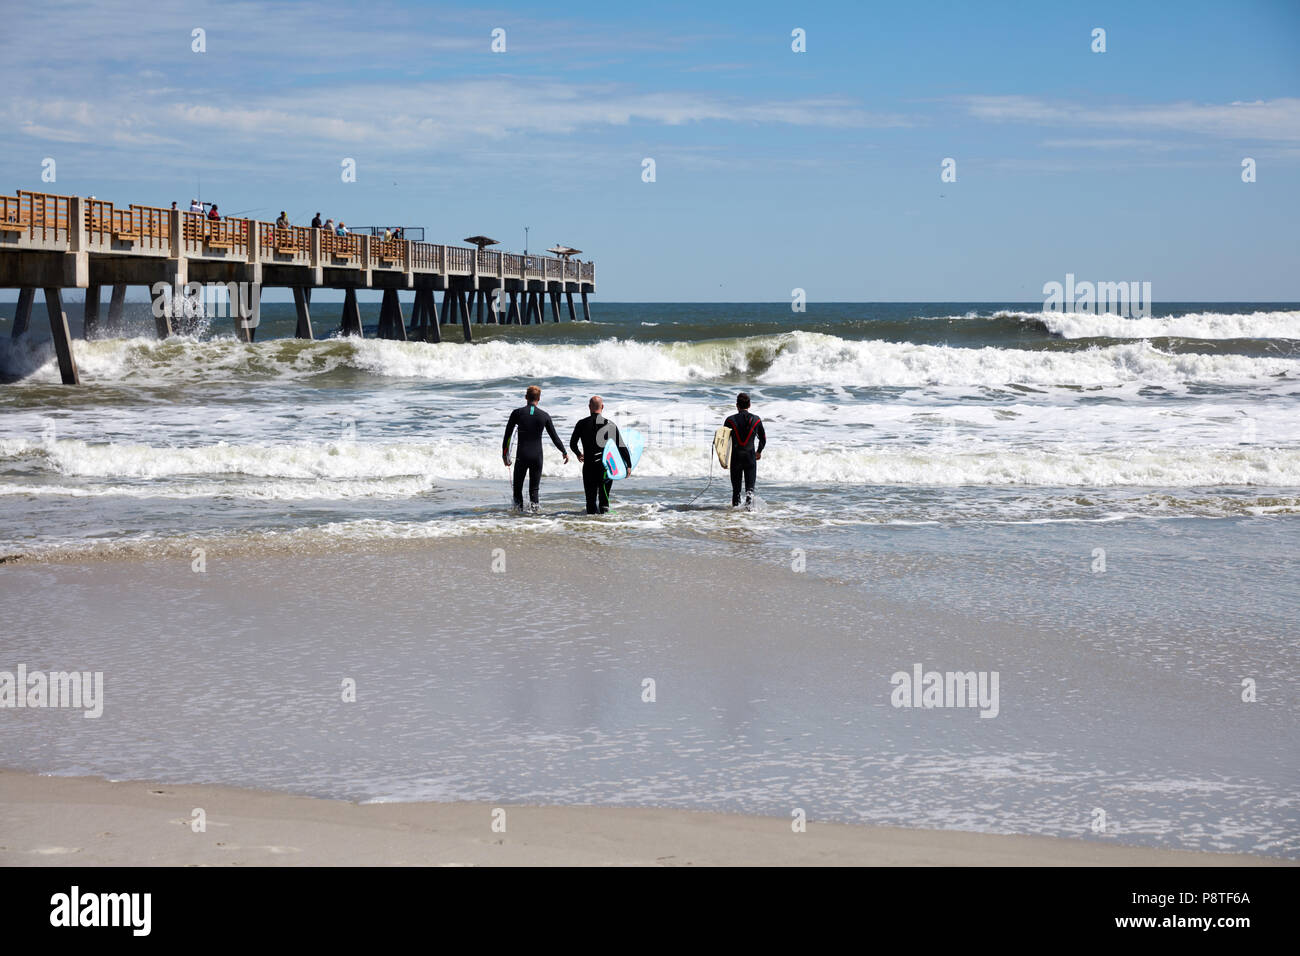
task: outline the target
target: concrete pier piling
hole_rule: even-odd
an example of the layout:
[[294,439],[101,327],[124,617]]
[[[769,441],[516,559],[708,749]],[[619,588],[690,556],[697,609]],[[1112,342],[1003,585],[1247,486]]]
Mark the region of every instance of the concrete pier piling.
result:
[[342,312],[341,325],[341,333],[346,336],[363,336],[360,314],[355,288],[346,288]]
[[30,319],[35,292],[34,288],[26,287],[20,289],[19,295],[16,307],[14,323],[12,330],[12,337],[17,338],[28,331],[30,324]]
[[434,299],[434,291],[430,289],[422,289],[417,292],[417,298],[422,300],[423,304],[424,327],[425,331],[425,341],[436,343],[441,342],[441,331]]
[[456,293],[456,303],[458,307],[463,330],[464,340],[467,343],[472,341],[472,333],[469,309],[467,298],[469,293],[462,289]]
[[310,315],[310,287],[294,286],[293,291],[294,300],[297,317],[297,324],[295,334],[297,338],[310,340],[314,339]]
[[83,335],[87,340],[97,337],[98,331],[98,323],[101,294],[101,287],[95,283],[87,287],[85,295],[83,314]]
[[[298,339],[315,339],[309,308],[313,288],[344,290],[340,330],[345,335],[363,335],[358,302],[359,290],[382,290],[379,335],[400,341],[409,338],[399,293],[414,290],[410,338],[441,342],[441,326],[460,321],[465,342],[472,341],[472,324],[531,324],[544,322],[545,299],[550,296],[552,321],[559,321],[559,293],[567,295],[570,320],[575,320],[573,293],[582,295],[584,318],[590,320],[587,296],[595,291],[595,264],[571,259],[574,249],[557,246],[558,257],[526,255],[360,234],[342,236],[303,226],[277,227],[270,223],[236,217],[214,220],[183,210],[137,205],[121,207],[105,200],[22,190],[0,197],[0,288],[19,289],[12,336],[28,334],[36,289],[44,290],[63,381],[74,383],[79,379],[61,293],[67,288],[85,289],[84,336],[122,334],[126,286],[146,287],[159,338],[193,329],[189,306],[196,286],[226,286],[236,335],[244,342],[254,342],[261,318],[261,290],[268,287],[292,289]],[[106,319],[101,322],[101,288],[112,287]],[[436,290],[443,294],[440,312],[434,296]],[[493,295],[510,297],[506,305]]]
[[126,283],[114,283],[112,287],[108,316],[108,322],[111,334],[117,335],[122,333],[122,320],[124,308],[126,287]]
[[63,384],[80,384],[78,371],[72,351],[72,347],[66,314],[63,310],[61,290],[57,287],[45,287],[44,292],[49,321]]

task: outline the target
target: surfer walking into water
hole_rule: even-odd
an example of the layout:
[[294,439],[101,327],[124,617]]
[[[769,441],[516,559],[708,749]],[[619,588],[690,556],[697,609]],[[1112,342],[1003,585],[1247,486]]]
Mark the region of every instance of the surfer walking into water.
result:
[[630,452],[616,424],[603,416],[604,404],[601,396],[593,396],[589,401],[590,415],[576,423],[570,442],[570,447],[583,464],[582,473],[588,514],[605,513],[608,509],[608,494],[610,482],[607,478],[603,458],[603,451],[608,440],[613,439],[628,469],[632,467]]
[[744,483],[746,508],[752,507],[756,476],[756,465],[766,444],[765,430],[761,419],[749,412],[751,402],[748,394],[741,392],[736,399],[737,413],[727,418],[723,426],[731,431],[730,471],[733,507],[740,505],[742,477]]
[[562,454],[564,463],[568,463],[569,457],[559,437],[549,414],[538,407],[542,389],[533,384],[526,389],[526,405],[512,411],[507,423],[503,444],[503,461],[508,468],[511,464],[510,445],[512,434],[518,428],[519,436],[514,465],[512,492],[514,507],[523,511],[523,482],[527,474],[531,509],[535,513],[539,511],[539,490],[543,459],[542,435],[544,430]]

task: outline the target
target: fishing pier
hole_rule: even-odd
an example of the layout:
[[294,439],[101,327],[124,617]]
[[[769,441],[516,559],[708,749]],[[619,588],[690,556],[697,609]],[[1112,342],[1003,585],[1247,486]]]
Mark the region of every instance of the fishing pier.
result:
[[[84,335],[89,339],[98,333],[103,286],[111,287],[107,324],[118,327],[128,285],[148,286],[159,338],[179,332],[178,303],[183,303],[187,288],[222,285],[228,288],[235,334],[251,343],[259,321],[261,289],[273,286],[292,289],[297,314],[296,337],[315,338],[310,303],[313,288],[344,290],[339,331],[345,335],[363,335],[356,290],[383,290],[377,335],[381,338],[441,342],[444,327],[460,324],[464,342],[472,342],[472,324],[541,324],[548,299],[552,322],[560,322],[562,294],[570,321],[577,320],[573,295],[580,296],[583,319],[590,321],[588,296],[595,291],[594,264],[562,256],[537,256],[369,235],[344,235],[304,226],[276,227],[273,223],[237,218],[209,219],[201,212],[136,205],[120,208],[104,200],[18,190],[15,196],[0,196],[0,288],[20,289],[13,329],[15,339],[29,330],[36,289],[42,290],[63,383],[80,383],[61,293],[68,288],[85,289]],[[413,292],[410,324],[405,318],[400,293]],[[440,310],[434,293],[442,293]]]

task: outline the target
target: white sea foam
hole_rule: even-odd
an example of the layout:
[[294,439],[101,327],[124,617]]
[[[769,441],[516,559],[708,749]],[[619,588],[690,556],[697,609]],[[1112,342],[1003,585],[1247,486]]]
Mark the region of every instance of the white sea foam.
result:
[[766,384],[820,383],[894,387],[943,385],[972,387],[1017,384],[1036,386],[1114,386],[1134,383],[1172,385],[1187,383],[1220,384],[1248,384],[1279,376],[1300,377],[1300,359],[1262,358],[1233,355],[1176,354],[1158,350],[1146,341],[1072,351],[1046,351],[993,348],[961,348],[876,341],[853,341],[820,334],[794,333],[758,380]]
[[1258,312],[1243,314],[1219,313],[1191,313],[1175,316],[1132,318],[1111,314],[1045,312],[1039,313],[1011,313],[1023,319],[1041,321],[1050,332],[1068,339],[1097,337],[1128,338],[1176,337],[1213,340],[1230,339],[1300,339],[1300,311]]
[[[274,341],[247,345],[229,339],[109,340],[77,343],[77,358],[85,381],[154,384],[313,378],[343,368],[381,377],[443,383],[469,383],[569,379],[604,382],[708,383],[731,379],[763,384],[812,384],[898,387],[951,386],[1109,386],[1135,383],[1167,385],[1257,383],[1281,376],[1300,378],[1300,358],[1164,352],[1144,341],[1074,351],[955,347],[847,339],[820,333],[791,333],[699,342],[653,343],[611,339],[585,344],[543,344],[497,340],[477,344],[396,342],[383,340]],[[41,383],[58,381],[57,366],[48,350],[9,345],[0,350],[0,370]],[[30,370],[42,354],[45,363]]]
[[[425,492],[437,482],[469,480],[502,481],[506,472],[494,448],[480,443],[453,442],[366,444],[304,442],[274,445],[213,445],[194,447],[163,447],[137,444],[93,444],[74,439],[48,443],[0,440],[0,461],[35,458],[47,472],[65,479],[47,484],[28,478],[0,484],[0,494],[58,495],[89,487],[85,494],[120,493],[134,496],[189,497],[226,496],[293,499],[381,496],[404,497]],[[1059,444],[1029,447],[972,439],[928,445],[862,445],[812,450],[773,446],[764,455],[759,472],[765,482],[927,486],[987,485],[1052,486],[1144,486],[1167,487],[1233,486],[1300,487],[1300,449],[1245,445],[1226,447],[1193,447],[1142,443],[1129,445]],[[634,480],[701,478],[711,473],[707,445],[647,448]],[[545,465],[550,479],[578,479],[576,462],[565,466],[553,455]],[[75,478],[101,482],[87,486],[70,483]]]

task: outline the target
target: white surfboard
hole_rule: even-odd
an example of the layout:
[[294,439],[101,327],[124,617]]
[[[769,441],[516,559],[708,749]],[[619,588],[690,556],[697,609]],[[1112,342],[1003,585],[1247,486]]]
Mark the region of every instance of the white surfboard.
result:
[[715,431],[713,439],[713,448],[720,466],[724,469],[729,468],[732,444],[731,429],[725,425]]

